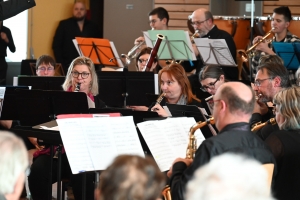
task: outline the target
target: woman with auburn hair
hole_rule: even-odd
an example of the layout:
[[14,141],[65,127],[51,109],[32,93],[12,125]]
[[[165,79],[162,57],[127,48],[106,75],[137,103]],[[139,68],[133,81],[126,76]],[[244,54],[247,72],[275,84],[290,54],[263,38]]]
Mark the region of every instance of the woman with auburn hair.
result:
[[151,111],[156,111],[160,116],[167,117],[168,115],[167,113],[162,107],[165,103],[183,105],[195,105],[199,107],[201,107],[201,101],[197,98],[195,96],[192,92],[189,80],[188,79],[185,71],[183,67],[179,64],[171,64],[170,66],[166,67],[159,71],[158,78],[160,86],[162,93],[165,93],[165,97],[163,102],[161,104],[157,104],[151,108]]
[[293,87],[287,88],[280,91],[274,96],[273,101],[275,105],[273,111],[275,115],[276,121],[280,129],[270,134],[270,136],[266,139],[266,143],[270,148],[275,157],[278,166],[278,170],[277,174],[274,179],[274,183],[273,192],[276,198],[280,200],[291,199],[300,199],[300,191],[297,186],[300,185],[300,175],[299,171],[300,167],[300,87],[295,86]]

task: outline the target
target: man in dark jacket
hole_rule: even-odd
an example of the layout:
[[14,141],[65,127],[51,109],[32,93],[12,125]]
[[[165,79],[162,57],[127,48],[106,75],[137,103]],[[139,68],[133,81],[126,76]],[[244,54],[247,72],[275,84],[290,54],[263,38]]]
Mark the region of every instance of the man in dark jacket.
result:
[[86,19],[86,10],[85,5],[81,2],[76,2],[73,7],[73,17],[60,21],[59,26],[58,26],[53,40],[52,49],[53,49],[55,58],[57,63],[61,63],[63,67],[65,74],[67,73],[67,70],[73,59],[79,56],[77,51],[72,40],[76,37],[97,38],[101,37],[100,29],[97,25],[90,21]]
[[220,131],[218,135],[205,140],[199,147],[196,153],[194,160],[189,159],[177,158],[168,174],[171,178],[170,181],[172,196],[172,200],[184,199],[185,188],[187,183],[192,177],[194,173],[197,169],[210,161],[212,157],[228,152],[246,155],[257,160],[263,164],[268,163],[275,163],[275,159],[269,149],[264,143],[264,142],[249,130],[249,120],[253,111],[255,98],[253,90],[249,87],[239,82],[229,82],[223,84],[217,91],[213,98],[214,103],[213,114],[215,121],[216,128]]

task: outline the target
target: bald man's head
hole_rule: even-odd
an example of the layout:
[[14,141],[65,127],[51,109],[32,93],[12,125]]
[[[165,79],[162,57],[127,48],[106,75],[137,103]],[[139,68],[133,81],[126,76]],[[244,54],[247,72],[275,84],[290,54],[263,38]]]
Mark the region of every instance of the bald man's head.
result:
[[211,12],[204,8],[200,8],[196,10],[192,13],[191,17],[193,17],[199,19],[211,19],[213,23],[213,16]]
[[243,113],[244,114],[251,115],[253,111],[255,102],[255,97],[254,92],[251,88],[244,84],[240,82],[229,82],[222,84],[219,88],[216,93],[216,99],[221,99],[225,101],[228,106],[229,110],[231,114]]

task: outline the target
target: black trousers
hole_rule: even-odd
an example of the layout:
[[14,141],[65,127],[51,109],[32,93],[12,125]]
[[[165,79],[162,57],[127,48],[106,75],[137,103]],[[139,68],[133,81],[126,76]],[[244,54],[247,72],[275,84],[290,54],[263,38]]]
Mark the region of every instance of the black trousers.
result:
[[5,57],[0,57],[0,85],[6,85],[6,78],[7,70],[8,66],[6,62]]
[[[30,174],[28,178],[29,183],[29,187],[33,200],[47,200],[48,190],[49,177],[50,167],[50,155],[42,155],[34,159],[32,166]],[[70,168],[66,154],[62,154],[61,172],[62,178],[70,179],[72,188],[73,189],[74,199],[78,200],[82,199],[82,174],[73,175]],[[94,199],[94,180],[95,178],[94,173],[86,173],[86,200]],[[57,159],[53,158],[52,180],[52,184],[53,183],[57,182],[57,163],[58,165]]]

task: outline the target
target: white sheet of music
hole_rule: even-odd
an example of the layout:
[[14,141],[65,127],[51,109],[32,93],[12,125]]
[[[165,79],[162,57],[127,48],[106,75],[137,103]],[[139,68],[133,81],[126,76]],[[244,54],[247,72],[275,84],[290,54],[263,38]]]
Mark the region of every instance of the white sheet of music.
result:
[[112,117],[90,118],[77,118],[57,119],[57,124],[58,122],[60,132],[66,152],[71,168],[73,174],[85,171],[102,170],[106,169],[116,156],[123,154],[132,154],[144,156],[144,153],[139,140],[132,116],[126,117]]
[[205,64],[219,65],[230,66],[236,66],[236,64],[230,52],[226,42],[225,39],[219,39],[199,38],[195,38],[194,40],[200,54]]
[[[179,157],[185,157],[188,143],[189,135],[189,131],[190,127],[196,123],[194,118],[181,117],[179,118],[169,118],[164,120],[148,121],[137,124],[137,125],[147,144],[153,156],[161,171],[167,171],[170,167],[175,159]],[[199,129],[195,134],[199,139],[199,143],[200,145],[205,138]]]

